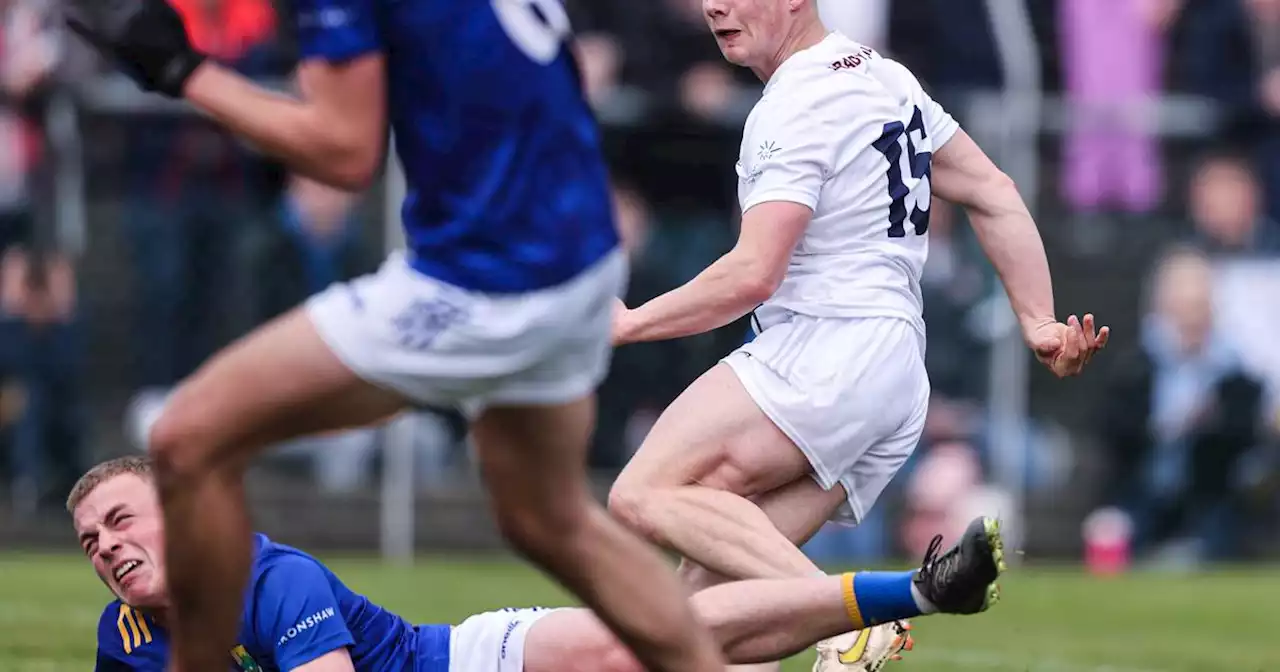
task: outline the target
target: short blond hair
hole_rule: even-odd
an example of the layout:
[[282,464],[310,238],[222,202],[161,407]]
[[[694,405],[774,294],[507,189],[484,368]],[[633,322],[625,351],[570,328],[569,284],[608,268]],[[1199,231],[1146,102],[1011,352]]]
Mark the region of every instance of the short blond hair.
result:
[[132,474],[147,480],[152,479],[152,464],[150,458],[144,455],[132,455],[110,459],[93,467],[78,480],[71,490],[66,502],[67,511],[73,514],[80,503],[95,489],[103,483],[119,475]]

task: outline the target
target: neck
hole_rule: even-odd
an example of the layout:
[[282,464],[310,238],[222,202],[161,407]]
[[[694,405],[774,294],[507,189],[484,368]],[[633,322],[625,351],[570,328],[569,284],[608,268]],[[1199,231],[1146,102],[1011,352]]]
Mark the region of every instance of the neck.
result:
[[824,39],[827,31],[822,23],[816,19],[798,22],[788,36],[783,40],[777,53],[766,65],[751,68],[758,77],[763,82],[767,82],[786,60],[795,54],[816,45]]
[[159,608],[135,608],[135,610],[151,618],[155,623],[164,628],[168,629],[168,616],[169,610],[163,607]]

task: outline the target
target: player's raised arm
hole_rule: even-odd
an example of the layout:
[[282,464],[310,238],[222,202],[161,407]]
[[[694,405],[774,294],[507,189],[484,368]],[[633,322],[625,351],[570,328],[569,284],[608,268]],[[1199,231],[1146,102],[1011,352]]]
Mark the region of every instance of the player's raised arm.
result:
[[932,161],[932,190],[938,197],[965,207],[982,248],[999,274],[1028,344],[1036,354],[1057,376],[1078,374],[1091,355],[1105,345],[1109,331],[1106,326],[1095,335],[1091,316],[1086,316],[1083,328],[1073,315],[1064,325],[1055,318],[1051,275],[1043,244],[1035,223],[1012,179],[1000,170],[963,130],[957,130],[950,140],[934,153]]
[[111,3],[75,3],[69,11],[68,25],[146,89],[174,98],[184,98],[235,133],[288,164],[292,170],[332,185],[349,189],[364,188],[373,178],[382,159],[386,136],[385,73],[379,37],[367,0],[303,0],[299,9],[303,62],[299,69],[301,98],[295,98],[266,90],[233,71],[209,61],[191,45],[179,14],[164,0],[123,0]]

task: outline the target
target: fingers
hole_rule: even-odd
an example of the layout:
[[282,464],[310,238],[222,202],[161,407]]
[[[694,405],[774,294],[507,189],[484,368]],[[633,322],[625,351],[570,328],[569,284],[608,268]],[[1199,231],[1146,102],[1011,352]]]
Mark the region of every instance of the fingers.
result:
[[1110,331],[1109,327],[1096,328],[1096,322],[1093,314],[1086,314],[1081,322],[1074,314],[1068,318],[1065,331],[1065,344],[1055,359],[1054,372],[1061,377],[1078,375],[1096,352],[1104,348],[1109,339]]
[[1071,315],[1068,319],[1067,342],[1068,344],[1064,354],[1070,361],[1074,361],[1080,358],[1087,347],[1079,319],[1075,315]]
[[1093,314],[1085,314],[1083,321],[1082,332],[1086,345],[1089,350],[1095,349],[1096,345],[1096,340],[1094,318]]

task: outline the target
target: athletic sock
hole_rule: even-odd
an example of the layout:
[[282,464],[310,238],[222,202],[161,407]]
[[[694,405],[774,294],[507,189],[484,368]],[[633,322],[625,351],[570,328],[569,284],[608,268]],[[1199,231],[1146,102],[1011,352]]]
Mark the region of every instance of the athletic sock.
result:
[[855,629],[914,617],[934,611],[927,600],[917,599],[918,592],[914,588],[912,580],[914,571],[900,572],[867,572],[847,573],[842,575],[845,605]]

